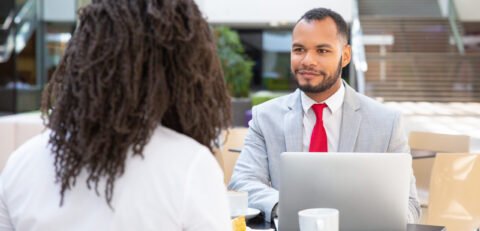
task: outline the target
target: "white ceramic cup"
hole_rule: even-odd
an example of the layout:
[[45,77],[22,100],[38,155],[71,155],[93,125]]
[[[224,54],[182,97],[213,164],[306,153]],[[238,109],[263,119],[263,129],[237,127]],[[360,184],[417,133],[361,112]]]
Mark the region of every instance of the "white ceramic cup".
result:
[[244,215],[247,213],[248,203],[248,192],[227,191],[228,198],[231,218],[232,217],[234,217]]
[[337,209],[325,208],[313,208],[311,209],[302,210],[298,212],[299,218],[299,225],[301,231],[339,231],[339,212]]

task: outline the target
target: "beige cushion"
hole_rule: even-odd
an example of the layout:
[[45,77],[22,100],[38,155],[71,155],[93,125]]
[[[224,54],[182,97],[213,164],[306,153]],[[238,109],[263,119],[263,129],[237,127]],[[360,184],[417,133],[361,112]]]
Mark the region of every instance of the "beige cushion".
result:
[[24,143],[31,138],[36,135],[41,133],[44,129],[44,127],[39,113],[26,113],[24,114],[20,114],[9,116],[0,117],[0,170],[3,168],[10,155],[14,151]]
[[1,170],[6,162],[9,156],[15,149],[15,139],[16,135],[15,130],[15,125],[12,121],[5,120],[0,117],[0,170]]

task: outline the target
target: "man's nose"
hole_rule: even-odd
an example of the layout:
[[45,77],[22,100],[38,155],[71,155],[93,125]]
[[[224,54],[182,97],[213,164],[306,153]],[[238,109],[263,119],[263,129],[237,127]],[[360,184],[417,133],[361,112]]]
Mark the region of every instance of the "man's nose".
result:
[[315,56],[315,54],[311,52],[307,52],[303,58],[301,62],[302,66],[310,67],[311,66],[316,66],[318,61]]

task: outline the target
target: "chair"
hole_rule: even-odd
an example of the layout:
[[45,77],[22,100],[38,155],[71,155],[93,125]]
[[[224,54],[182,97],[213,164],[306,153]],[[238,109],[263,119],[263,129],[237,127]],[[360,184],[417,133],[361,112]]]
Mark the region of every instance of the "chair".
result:
[[[458,153],[463,152],[469,152],[469,136],[463,135],[452,135],[424,132],[411,132],[409,136],[409,144],[411,149],[422,150],[427,150],[437,152],[456,152]],[[414,159],[412,164],[415,177],[416,177],[416,184],[420,202],[426,208],[428,201],[428,195],[431,172],[434,160],[434,158],[421,158],[419,159]]]
[[234,128],[227,130],[229,131],[223,133],[222,137],[226,137],[225,143],[223,143],[222,147],[215,153],[217,161],[218,161],[224,172],[224,178],[225,184],[228,184],[232,175],[233,170],[237,159],[240,154],[241,153],[229,151],[229,149],[237,149],[242,148],[244,143],[244,139],[248,131],[248,128]]
[[14,115],[1,117],[0,120],[0,171],[2,170],[11,153],[28,140],[34,136],[39,134],[46,129],[45,128],[42,121],[39,113],[26,113]]
[[480,227],[480,154],[441,153],[436,156],[432,172],[432,176],[430,184],[429,212],[426,224],[446,226],[447,230],[457,231],[473,231]]

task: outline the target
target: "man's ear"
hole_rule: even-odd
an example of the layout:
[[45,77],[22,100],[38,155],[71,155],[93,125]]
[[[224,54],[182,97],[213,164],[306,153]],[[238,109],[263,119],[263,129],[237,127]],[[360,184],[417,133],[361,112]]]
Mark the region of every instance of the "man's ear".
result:
[[352,50],[350,45],[348,44],[346,44],[343,49],[342,54],[342,68],[346,66],[350,63],[351,59]]

